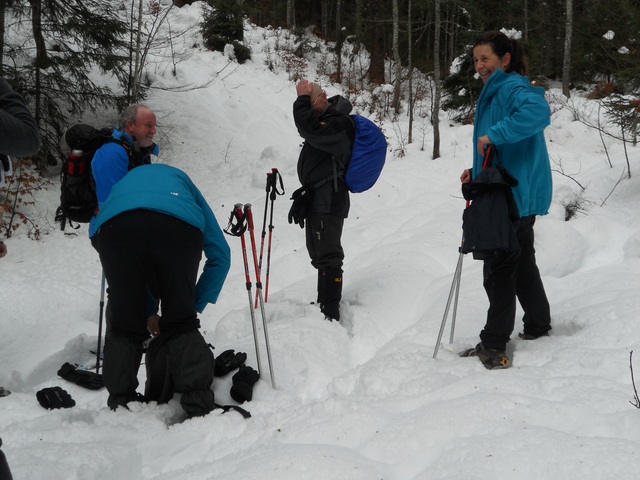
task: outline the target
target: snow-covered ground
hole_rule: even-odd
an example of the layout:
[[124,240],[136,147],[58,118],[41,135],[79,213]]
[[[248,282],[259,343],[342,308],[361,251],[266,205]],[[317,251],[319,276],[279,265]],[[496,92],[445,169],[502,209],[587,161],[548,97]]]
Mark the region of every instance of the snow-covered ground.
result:
[[[254,60],[239,66],[220,54],[193,48],[178,66],[178,79],[157,67],[153,80],[168,86],[181,83],[210,84],[205,88],[179,93],[154,90],[146,103],[159,114],[160,161],[182,168],[192,177],[210,203],[223,228],[235,203],[252,203],[260,242],[267,172],[279,168],[288,193],[276,199],[268,301],[265,306],[277,388],[271,388],[262,333],[260,328],[263,379],[255,387],[253,401],[243,406],[253,414],[250,419],[217,410],[208,416],[184,421],[177,399],[164,406],[132,404],[131,410],[109,411],[106,390],[88,391],[55,375],[64,362],[92,365],[97,338],[101,268],[84,228],[69,236],[54,227],[39,241],[29,240],[24,232],[7,240],[9,255],[0,261],[0,385],[13,392],[0,400],[0,434],[15,480],[129,479],[412,480],[508,478],[519,479],[636,479],[640,468],[640,411],[635,407],[629,353],[640,348],[640,168],[638,148],[628,146],[633,178],[619,181],[627,164],[621,143],[606,140],[614,168],[609,167],[597,132],[574,120],[573,113],[552,99],[552,125],[546,131],[554,168],[554,194],[551,212],[535,224],[538,260],[552,308],[552,336],[531,342],[519,341],[520,311],[509,350],[513,368],[489,372],[475,359],[458,358],[457,352],[477,343],[488,306],[482,286],[481,263],[464,258],[454,343],[449,344],[449,322],[436,360],[433,353],[458,257],[463,203],[458,176],[470,164],[472,127],[458,125],[441,116],[442,158],[430,160],[431,138],[422,152],[419,138],[400,159],[390,153],[382,177],[370,191],[354,196],[343,240],[346,253],[342,324],[326,322],[315,304],[315,273],[308,261],[302,229],[286,223],[290,194],[298,185],[294,169],[301,143],[291,115],[296,88],[286,72],[266,66],[270,31],[248,30]],[[219,353],[229,348],[248,353],[248,364],[257,367],[239,239],[227,237],[232,249],[232,267],[218,304],[208,306],[201,318],[205,337]],[[65,388],[77,402],[72,409],[46,411],[36,402],[36,391],[55,384]],[[395,127],[387,117],[383,126],[393,151],[399,147],[408,119],[402,115]],[[59,200],[56,186],[37,197],[51,223]],[[575,179],[584,187],[582,211],[566,223],[564,205],[580,191]],[[214,380],[217,403],[230,404],[231,375]],[[176,25],[196,21],[198,3],[173,12]],[[311,61],[308,76],[321,81],[331,95],[340,91],[315,75]]]

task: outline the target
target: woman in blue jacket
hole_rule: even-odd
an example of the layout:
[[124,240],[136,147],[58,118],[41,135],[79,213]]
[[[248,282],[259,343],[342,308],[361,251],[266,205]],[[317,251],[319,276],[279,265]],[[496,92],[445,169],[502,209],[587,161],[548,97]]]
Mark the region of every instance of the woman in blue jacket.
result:
[[512,189],[519,216],[513,225],[520,245],[520,250],[495,256],[484,261],[484,286],[490,303],[486,324],[480,335],[481,342],[474,348],[462,352],[461,356],[477,356],[486,368],[507,368],[510,362],[506,354],[506,346],[514,329],[517,297],[524,311],[522,339],[531,340],[548,335],[550,328],[550,308],[536,263],[533,228],[536,215],[548,214],[552,193],[551,170],[543,131],[550,123],[550,108],[544,97],[544,88],[532,86],[526,75],[527,67],[522,48],[515,39],[509,39],[504,33],[492,31],[478,37],[473,48],[473,62],[477,73],[485,84],[477,102],[474,126],[474,157],[473,168],[464,171],[461,177],[463,183],[469,182],[481,171],[485,148],[491,143],[495,147],[495,163],[499,163],[518,180],[518,185]]
[[[213,355],[199,331],[200,323],[196,313],[202,312],[207,304],[216,303],[230,266],[230,250],[213,212],[200,192],[187,175],[179,169],[163,164],[150,164],[135,168],[114,185],[96,218],[96,245],[109,287],[109,301],[112,311],[112,321],[105,340],[103,376],[109,394],[108,405],[113,409],[143,398],[135,392],[138,385],[137,374],[142,354],[142,344],[150,335],[167,339],[171,377],[175,390],[182,393],[181,404],[189,416],[205,415],[214,408],[214,395],[210,388],[213,380]],[[202,273],[198,279],[199,265],[203,250],[206,258]],[[159,305],[161,316],[157,314]]]

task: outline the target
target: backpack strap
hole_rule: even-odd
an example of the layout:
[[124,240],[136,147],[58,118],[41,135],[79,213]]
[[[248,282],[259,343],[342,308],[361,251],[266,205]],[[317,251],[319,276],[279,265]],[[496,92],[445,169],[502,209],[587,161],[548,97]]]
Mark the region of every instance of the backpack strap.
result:
[[[332,174],[317,182],[311,185],[310,187],[313,191],[328,183],[332,181],[334,182],[334,191],[338,192],[338,178],[342,179],[346,171],[348,163],[348,161],[346,166],[338,156],[332,155],[332,167],[333,171]],[[351,115],[346,115],[351,122],[355,131],[355,122]],[[351,144],[351,149],[353,149],[353,140]],[[355,132],[354,134],[354,142],[355,140]],[[339,165],[339,169],[336,167]]]
[[251,418],[251,414],[246,410],[236,405],[221,405],[214,403],[214,408],[219,408],[223,410],[223,413],[226,413],[231,410],[234,410],[241,414],[245,419]]

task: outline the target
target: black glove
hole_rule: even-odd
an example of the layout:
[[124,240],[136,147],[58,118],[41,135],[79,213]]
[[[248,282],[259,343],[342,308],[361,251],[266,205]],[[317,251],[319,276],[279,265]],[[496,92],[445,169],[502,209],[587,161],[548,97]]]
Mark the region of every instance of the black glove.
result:
[[289,224],[296,223],[302,228],[304,228],[304,221],[309,214],[313,200],[313,190],[307,187],[303,186],[293,192],[291,199],[293,202],[288,215],[288,220]]
[[67,362],[58,370],[57,374],[64,379],[71,382],[88,389],[97,390],[103,387],[104,385],[102,374],[100,374],[85,370],[80,370],[75,366]]
[[219,377],[223,376],[243,365],[247,358],[247,354],[242,352],[235,352],[231,349],[223,352],[217,357],[215,359],[214,376]]
[[41,406],[47,409],[70,408],[76,404],[68,392],[67,392],[58,386],[53,387],[48,387],[41,390],[36,393],[37,399]]
[[250,366],[242,365],[237,373],[232,376],[232,386],[230,392],[232,398],[239,403],[252,400],[252,393],[253,387],[260,377],[258,372],[251,367]]

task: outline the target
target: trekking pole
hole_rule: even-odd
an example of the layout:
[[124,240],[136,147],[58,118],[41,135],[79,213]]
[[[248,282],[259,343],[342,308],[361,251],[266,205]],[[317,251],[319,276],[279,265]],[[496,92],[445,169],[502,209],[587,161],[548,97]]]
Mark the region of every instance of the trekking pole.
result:
[[[268,302],[269,273],[272,236],[274,227],[273,222],[274,202],[278,195],[283,195],[285,192],[282,177],[276,168],[272,168],[272,172],[267,173],[266,189],[266,193],[260,249],[258,265],[258,269],[261,275],[262,273],[263,257],[264,247],[267,225],[267,210],[270,202],[270,213],[269,236],[267,250],[267,256],[266,279],[264,294],[264,303]],[[254,306],[258,308],[258,296],[256,291],[255,303]],[[280,189],[278,189],[278,179],[280,184]]]
[[[261,241],[259,257],[258,269],[261,273],[262,270],[262,263],[266,231],[267,211],[270,194],[272,188],[273,178],[273,173],[271,172],[266,174],[266,191],[265,200],[263,221],[261,235]],[[257,308],[258,304],[258,292],[256,291],[255,301],[254,304],[254,308]]]
[[254,234],[254,229],[253,218],[251,208],[251,203],[244,204],[244,215],[247,221],[249,234],[252,246],[252,250],[256,277],[256,289],[258,293],[262,317],[264,334],[271,379],[272,386],[275,390],[276,387],[269,340],[267,326],[261,280],[258,268],[258,263],[256,249],[256,244]]
[[242,210],[243,204],[237,203],[231,213],[228,225],[224,232],[230,235],[240,237],[241,241],[243,259],[244,265],[246,285],[248,296],[249,304],[254,340],[258,371],[261,376],[262,373],[261,361],[259,349],[257,329],[251,291],[252,287],[249,270],[246,247],[246,242],[244,236],[246,229],[246,219]]
[[[284,195],[285,191],[282,177],[276,168],[272,168],[273,181],[272,190],[270,194],[270,198],[271,202],[270,209],[269,237],[268,241],[267,254],[266,281],[264,298],[265,304],[268,300],[270,272],[271,248],[274,225],[273,224],[274,205],[277,195]],[[279,178],[280,190],[278,190],[278,180]]]
[[452,344],[454,339],[454,334],[457,315],[457,311],[459,296],[462,269],[462,265],[464,254],[459,257],[458,263],[460,264],[457,268],[457,280],[455,283],[456,286],[453,307],[452,318],[450,335],[449,344]]
[[[452,299],[455,294],[452,316],[452,320],[450,336],[450,343],[453,343],[456,318],[462,269],[463,259],[465,254],[463,253],[464,239],[464,235],[461,241],[460,252],[455,272],[444,313],[438,337],[434,351],[433,358],[436,358],[438,350],[442,337]],[[492,157],[494,153],[494,148],[492,144],[488,144],[485,149],[482,167],[483,170],[489,166],[490,166]],[[465,209],[469,207],[470,201],[467,200]]]
[[104,299],[106,280],[105,274],[103,269],[101,279],[101,290],[99,306],[99,316],[98,337],[98,341],[96,353],[96,373],[99,373],[100,365],[101,346],[102,332],[103,315],[104,309]]
[[464,253],[461,251],[459,255],[457,264],[452,283],[449,293],[442,321],[435,347],[433,357],[435,360],[443,334],[452,300],[455,291],[455,302],[452,317],[452,326],[451,330],[450,343],[454,342],[453,341],[454,328],[457,309],[458,295],[461,276]]

